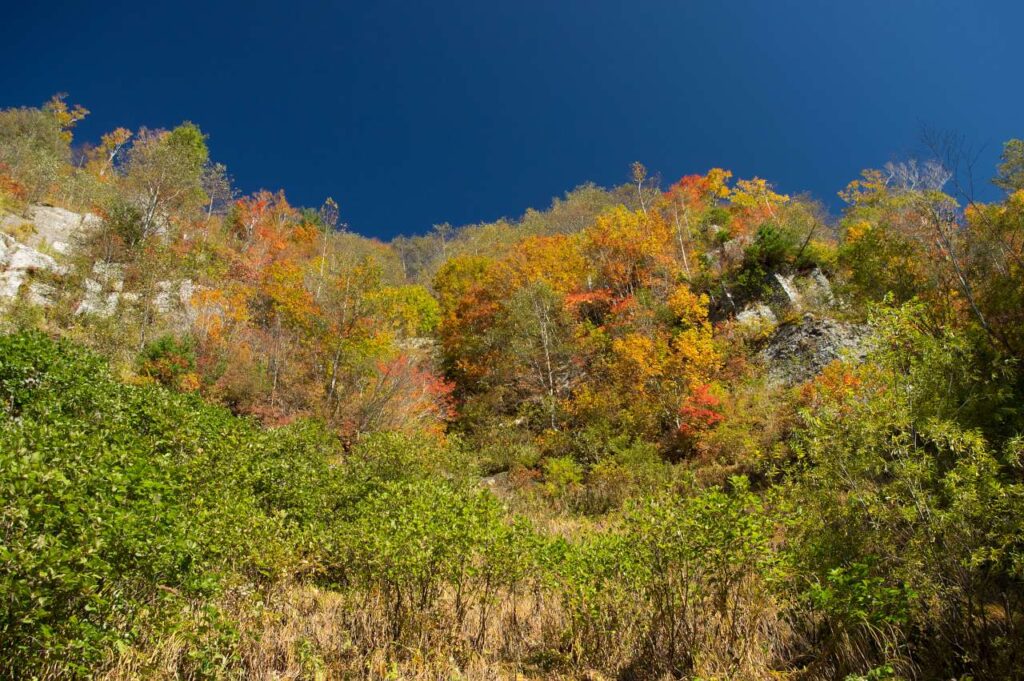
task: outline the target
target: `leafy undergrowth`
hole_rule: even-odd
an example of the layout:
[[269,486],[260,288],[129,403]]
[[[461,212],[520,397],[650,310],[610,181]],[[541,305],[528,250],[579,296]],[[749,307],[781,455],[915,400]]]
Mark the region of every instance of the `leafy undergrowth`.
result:
[[[187,394],[115,382],[100,359],[70,344],[54,342],[36,333],[0,338],[3,567],[0,652],[4,675],[11,678],[73,678],[107,674],[112,678],[270,678],[279,675],[316,679],[351,675],[434,678],[458,673],[567,674],[590,668],[614,670],[625,660],[651,658],[651,669],[697,664],[690,656],[727,629],[753,643],[732,604],[723,612],[713,602],[749,590],[762,561],[769,560],[767,527],[755,497],[742,490],[682,500],[667,497],[636,508],[619,528],[568,542],[544,537],[452,471],[465,467],[448,451],[393,435],[379,435],[343,455],[331,435],[309,422],[269,431]],[[713,591],[692,594],[703,610],[686,611],[694,628],[679,639],[663,611],[676,597],[670,571],[680,564],[699,566]],[[659,537],[685,531],[690,539],[666,551]]]
[[[920,428],[912,424],[921,402],[891,388],[896,376],[924,387],[972,358],[958,353],[956,339],[927,340],[905,312],[885,318],[880,355],[856,375],[838,366],[804,390],[805,411],[794,444],[800,455],[780,484],[756,490],[740,475],[719,486],[662,487],[630,497],[619,510],[567,533],[538,529],[477,484],[460,446],[381,432],[346,450],[328,431],[310,421],[269,430],[192,396],[152,385],[123,385],[88,351],[32,333],[0,337],[0,594],[0,675],[20,678],[580,678],[897,678],[942,669],[985,669],[1002,678],[1019,669],[1016,611],[1012,602],[1020,562],[1021,485],[1014,480],[1021,443],[1015,438],[998,447],[944,419],[941,402],[927,405],[931,416]],[[956,649],[935,647],[942,640],[956,640]]]

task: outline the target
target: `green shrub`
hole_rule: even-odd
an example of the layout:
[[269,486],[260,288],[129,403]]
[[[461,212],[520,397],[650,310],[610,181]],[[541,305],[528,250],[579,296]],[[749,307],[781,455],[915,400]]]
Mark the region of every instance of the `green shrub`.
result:
[[610,444],[611,453],[594,465],[588,473],[583,504],[585,510],[590,513],[602,513],[619,507],[630,498],[645,494],[650,494],[671,484],[673,477],[672,467],[662,459],[655,445],[640,441],[634,441],[628,444],[620,440],[613,440]]
[[879,332],[869,361],[835,385],[823,381],[814,387],[813,409],[804,410],[795,442],[798,461],[792,472],[794,504],[800,519],[792,525],[791,544],[799,574],[808,584],[808,597],[824,624],[813,631],[840,676],[871,666],[901,662],[900,671],[917,669],[948,676],[950,668],[1000,679],[1019,667],[1020,639],[1006,604],[1021,597],[1022,533],[1024,526],[1024,489],[1012,457],[1013,439],[1000,449],[997,427],[989,437],[974,427],[987,411],[989,427],[1000,423],[1010,393],[998,363],[988,367],[962,335],[948,330],[936,334],[923,324],[916,307],[885,311],[876,321]]
[[453,620],[446,625],[458,631],[464,623],[471,603],[475,603],[479,612],[481,637],[485,626],[487,609],[499,589],[510,587],[525,578],[531,564],[528,554],[530,532],[527,526],[503,522],[504,510],[488,492],[460,490],[438,481],[424,480],[386,482],[359,503],[354,512],[354,520],[345,529],[346,552],[338,569],[346,583],[379,595],[383,599],[387,634],[395,641],[429,621],[441,596],[454,596],[451,613]]
[[772,611],[766,606],[776,559],[771,540],[773,524],[759,497],[751,492],[745,478],[733,478],[731,492],[714,489],[689,498],[666,494],[649,497],[632,504],[619,531],[592,534],[570,550],[556,573],[569,616],[567,636],[577,660],[600,666],[636,665],[651,673],[691,674],[700,667],[730,677],[743,676],[743,657],[766,642],[760,638],[764,620]]
[[139,374],[154,379],[166,387],[178,387],[184,376],[194,373],[196,368],[196,359],[194,343],[189,339],[179,339],[168,334],[146,345],[139,357]]
[[45,668],[68,677],[91,675],[114,650],[170,625],[186,600],[211,598],[233,573],[258,583],[291,569],[301,557],[296,526],[325,513],[331,500],[323,498],[317,481],[330,473],[323,455],[330,443],[315,429],[268,432],[190,397],[155,387],[128,387],[113,381],[101,360],[69,344],[53,342],[37,333],[0,337],[0,525],[3,529],[0,557],[0,673],[11,678],[31,677]]
[[550,457],[543,462],[544,483],[546,492],[553,497],[564,500],[570,495],[577,493],[580,489],[583,478],[583,469],[572,457],[566,456]]

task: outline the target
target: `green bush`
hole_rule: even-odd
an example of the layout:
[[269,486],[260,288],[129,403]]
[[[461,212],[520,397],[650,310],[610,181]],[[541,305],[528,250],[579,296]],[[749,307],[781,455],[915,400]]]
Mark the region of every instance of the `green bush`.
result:
[[567,638],[572,644],[574,657],[581,662],[614,668],[626,662],[649,673],[693,674],[698,665],[729,677],[741,675],[744,656],[763,643],[758,634],[771,608],[765,608],[776,559],[771,540],[773,523],[760,498],[750,491],[746,478],[733,478],[731,492],[715,489],[690,497],[666,494],[649,497],[632,504],[618,531],[595,533],[572,547],[555,573],[569,617]]
[[328,503],[314,482],[329,472],[324,456],[329,439],[314,428],[297,426],[288,431],[268,432],[190,397],[155,387],[128,387],[113,381],[101,360],[69,344],[55,343],[36,333],[0,337],[0,528],[0,673],[10,678],[32,677],[44,668],[63,676],[91,675],[114,650],[169,625],[186,600],[211,598],[234,573],[258,583],[293,568],[300,557],[296,527],[326,513]]
[[550,457],[544,460],[543,465],[544,484],[546,492],[552,497],[562,500],[568,500],[580,491],[583,478],[583,469],[572,457],[566,456]]
[[1012,438],[1000,447],[1000,427],[987,436],[977,427],[988,413],[988,426],[1000,425],[1010,391],[998,362],[988,366],[960,333],[929,331],[915,306],[881,312],[875,321],[878,331],[870,361],[850,373],[844,386],[819,384],[812,408],[803,412],[795,443],[798,461],[792,473],[792,500],[799,513],[790,535],[798,573],[808,582],[807,595],[822,620],[811,630],[839,675],[862,672],[865,664],[881,665],[899,662],[900,671],[917,669],[938,675],[979,673],[988,678],[1012,677],[1020,667],[1020,642],[1010,605],[1022,596],[1024,496]]
[[139,357],[139,374],[154,379],[163,385],[170,387],[178,387],[183,376],[195,372],[196,366],[196,360],[194,344],[190,339],[179,339],[168,334],[146,345]]
[[610,453],[593,466],[588,473],[583,504],[583,509],[590,513],[602,513],[619,507],[630,498],[655,492],[670,485],[673,479],[673,467],[662,459],[656,446],[642,441],[625,442],[622,437],[609,442]]
[[499,591],[514,587],[532,571],[530,531],[526,525],[505,523],[503,509],[489,492],[461,490],[436,480],[388,481],[363,499],[354,510],[354,519],[344,530],[346,551],[338,568],[346,585],[383,598],[387,636],[396,641],[411,630],[422,628],[436,615],[435,607],[442,597],[454,598],[443,628],[458,632],[464,624],[471,604],[475,604],[479,619],[477,641],[483,637],[488,610]]

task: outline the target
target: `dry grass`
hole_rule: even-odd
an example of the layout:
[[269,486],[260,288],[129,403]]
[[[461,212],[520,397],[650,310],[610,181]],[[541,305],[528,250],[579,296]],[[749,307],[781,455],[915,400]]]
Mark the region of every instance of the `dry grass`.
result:
[[[357,679],[426,681],[455,679],[489,681],[537,679],[647,679],[670,678],[667,670],[650,656],[662,653],[665,643],[644,631],[642,605],[629,603],[628,593],[609,600],[627,606],[621,610],[609,609],[602,618],[600,641],[572,640],[597,632],[572,628],[558,600],[545,597],[541,588],[518,594],[504,594],[487,605],[476,601],[466,612],[460,628],[455,625],[453,599],[446,597],[405,623],[398,639],[379,593],[342,593],[307,584],[284,584],[261,596],[237,594],[221,604],[229,618],[236,620],[240,632],[226,657],[206,655],[204,669],[196,658],[196,649],[217,650],[216,632],[208,631],[197,641],[194,633],[168,635],[122,654],[103,677],[107,681],[219,678],[251,679],[256,681]],[[693,644],[691,678],[760,680],[788,678],[771,670],[784,646],[777,638],[784,629],[770,604],[754,598],[727,627],[736,633],[733,641],[712,633],[725,631],[724,626],[712,626]],[[202,631],[200,607],[185,619],[183,631]]]
[[[306,584],[287,584],[257,598],[227,598],[222,605],[228,616],[237,620],[240,634],[230,657],[214,661],[214,676],[262,681],[293,679],[329,680],[334,679],[485,680],[563,678],[560,674],[543,668],[543,649],[561,625],[555,608],[534,594],[505,594],[488,604],[475,603],[465,611],[462,628],[454,628],[453,599],[445,598],[404,625],[400,639],[392,637],[393,627],[380,594],[347,594]],[[119,656],[102,678],[108,681],[127,681],[131,679],[195,679],[209,676],[192,658],[203,643],[216,644],[212,632],[206,641],[196,641],[194,635],[171,634],[129,650]],[[186,615],[183,630],[202,630],[200,607]]]

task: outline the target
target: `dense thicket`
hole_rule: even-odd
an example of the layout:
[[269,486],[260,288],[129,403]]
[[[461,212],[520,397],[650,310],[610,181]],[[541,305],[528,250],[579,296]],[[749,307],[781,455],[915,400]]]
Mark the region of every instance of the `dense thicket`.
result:
[[[1024,369],[1024,162],[1020,141],[1008,142],[994,182],[1006,195],[992,204],[977,203],[953,174],[956,147],[935,148],[942,160],[909,161],[867,171],[841,193],[847,209],[835,220],[810,199],[779,194],[764,179],[737,180],[720,168],[662,187],[638,164],[621,188],[579,187],[543,210],[490,224],[450,227],[384,244],[347,232],[331,199],[316,211],[292,207],[280,192],[238,197],[224,168],[210,160],[204,133],[188,122],[170,131],[113,131],[93,147],[72,147],[72,127],[87,111],[56,98],[42,108],[0,111],[0,207],[6,249],[16,242],[59,256],[62,268],[29,270],[2,311],[7,334],[0,339],[0,667],[11,678],[451,678],[551,677],[688,678],[1012,678],[1024,675]],[[99,216],[60,254],[30,218],[46,202]]]

